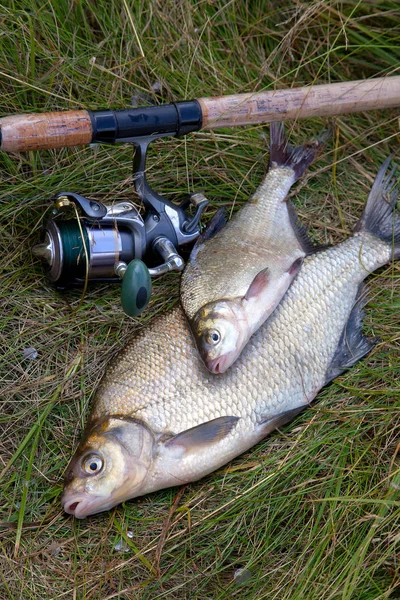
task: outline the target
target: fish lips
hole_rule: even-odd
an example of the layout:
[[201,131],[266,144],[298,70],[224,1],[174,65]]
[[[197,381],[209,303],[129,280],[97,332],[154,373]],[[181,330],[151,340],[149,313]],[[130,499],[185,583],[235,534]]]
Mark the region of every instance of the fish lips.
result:
[[74,516],[79,519],[83,519],[90,515],[105,511],[111,508],[118,502],[107,502],[104,496],[94,496],[89,497],[83,493],[69,493],[66,491],[63,495],[61,502],[65,512]]
[[214,374],[220,374],[225,373],[226,370],[232,365],[234,361],[234,357],[231,357],[231,353],[226,354],[213,359],[209,359],[205,355],[203,359],[209,371],[210,371]]

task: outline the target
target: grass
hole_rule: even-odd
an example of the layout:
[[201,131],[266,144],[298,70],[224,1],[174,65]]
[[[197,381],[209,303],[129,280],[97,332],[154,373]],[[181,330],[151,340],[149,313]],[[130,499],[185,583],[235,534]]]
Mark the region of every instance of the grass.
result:
[[[400,392],[399,315],[400,267],[393,263],[371,277],[365,330],[381,340],[371,355],[320,393],[317,405],[218,472],[197,483],[152,494],[81,522],[65,516],[60,507],[62,476],[87,417],[91,395],[113,354],[157,313],[167,310],[178,298],[178,275],[166,276],[154,282],[154,294],[148,311],[138,319],[124,318],[117,287],[102,284],[89,288],[82,303],[79,289],[61,295],[47,281],[30,252],[55,195],[64,188],[106,202],[132,198],[130,147],[66,149],[0,156],[0,220],[1,226],[0,340],[1,454],[0,599],[144,599],[169,598],[301,600],[373,600],[400,597],[400,479],[399,468]],[[284,2],[224,0],[146,2],[9,0],[0,7],[0,115],[74,108],[126,107],[139,93],[161,102],[306,84],[397,74],[400,57],[398,4],[393,0]],[[298,185],[295,201],[302,219],[317,241],[335,243],[349,234],[362,209],[372,180],[381,162],[399,143],[397,109],[337,117],[334,138],[307,178]],[[185,138],[155,141],[149,159],[149,178],[154,188],[171,198],[202,189],[212,201],[207,220],[219,205],[234,210],[244,203],[261,179],[267,158],[264,126],[198,133]],[[287,125],[292,142],[306,140],[328,124],[320,118]],[[247,569],[248,580],[239,585],[233,574],[240,568]],[[23,359],[23,348],[34,347],[39,355],[33,360]],[[128,551],[112,550],[121,539]],[[152,86],[162,85],[158,98]]]

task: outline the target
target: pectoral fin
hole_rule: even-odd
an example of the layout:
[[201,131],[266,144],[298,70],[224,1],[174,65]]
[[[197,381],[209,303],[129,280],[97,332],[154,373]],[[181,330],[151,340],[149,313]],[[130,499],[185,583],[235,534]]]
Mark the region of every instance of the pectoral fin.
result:
[[229,416],[221,417],[191,428],[176,435],[165,442],[165,446],[169,449],[178,451],[181,454],[192,452],[201,449],[218,442],[228,435],[239,419],[239,417]]
[[243,300],[249,300],[260,296],[268,285],[270,284],[270,276],[268,267],[267,267],[261,271],[255,276],[246,293]]
[[303,262],[303,258],[301,257],[300,257],[293,262],[291,266],[288,270],[289,275],[293,276],[294,277],[298,272]]

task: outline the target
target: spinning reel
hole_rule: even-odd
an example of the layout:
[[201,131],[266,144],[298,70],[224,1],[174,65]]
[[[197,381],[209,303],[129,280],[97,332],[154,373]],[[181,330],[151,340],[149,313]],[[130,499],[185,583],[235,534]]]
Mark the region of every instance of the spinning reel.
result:
[[[143,218],[132,203],[125,201],[108,206],[71,192],[63,192],[57,195],[55,205],[55,216],[48,221],[44,231],[43,242],[33,248],[33,254],[44,262],[48,278],[60,288],[82,285],[87,281],[122,281],[121,299],[124,310],[131,317],[141,313],[149,303],[152,287],[151,278],[172,271],[182,271],[184,262],[177,249],[194,242],[200,234],[200,218],[209,201],[201,194],[193,194],[179,205],[173,204],[151,189],[146,179],[145,172],[147,150],[150,143],[164,134],[155,134],[144,138],[124,140],[132,143],[135,147],[133,166],[134,187],[145,208]],[[74,204],[81,214],[79,220],[65,218],[66,212]],[[189,206],[193,208],[193,214],[188,213]]]

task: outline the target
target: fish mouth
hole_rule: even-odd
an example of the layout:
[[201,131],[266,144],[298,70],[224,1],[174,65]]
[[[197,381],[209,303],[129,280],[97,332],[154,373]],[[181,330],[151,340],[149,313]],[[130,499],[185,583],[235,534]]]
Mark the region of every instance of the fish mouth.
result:
[[65,512],[72,515],[76,518],[81,519],[85,518],[90,515],[108,510],[110,504],[104,502],[104,497],[98,496],[90,498],[80,494],[75,494],[71,496],[64,495],[61,501]]
[[229,355],[225,355],[209,360],[205,360],[207,368],[213,373],[216,374],[221,374],[225,372],[231,365],[235,360]]

